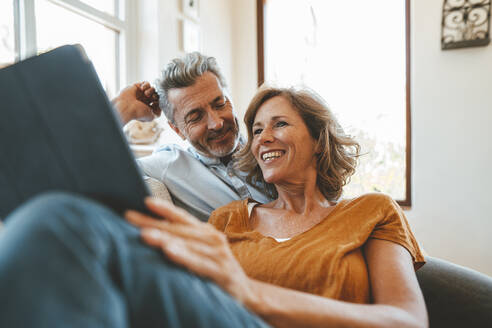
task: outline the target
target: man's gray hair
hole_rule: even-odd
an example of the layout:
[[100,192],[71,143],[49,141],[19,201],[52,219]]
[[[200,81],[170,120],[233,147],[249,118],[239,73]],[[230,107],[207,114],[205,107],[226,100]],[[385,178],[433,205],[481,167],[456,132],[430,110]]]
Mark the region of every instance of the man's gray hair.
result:
[[187,87],[193,85],[199,77],[200,77],[206,72],[211,72],[217,77],[222,87],[226,87],[226,83],[224,78],[220,71],[215,58],[204,55],[198,52],[187,53],[183,58],[176,58],[171,61],[162,72],[160,78],[156,80],[156,89],[159,95],[159,105],[169,122],[175,124],[174,119],[174,106],[169,102],[168,93],[170,89],[181,88]]

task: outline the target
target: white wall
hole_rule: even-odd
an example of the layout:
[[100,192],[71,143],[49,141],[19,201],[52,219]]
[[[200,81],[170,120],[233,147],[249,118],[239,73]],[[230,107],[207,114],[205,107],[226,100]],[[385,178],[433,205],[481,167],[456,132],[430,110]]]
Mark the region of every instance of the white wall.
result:
[[[492,275],[492,237],[492,215],[488,206],[492,184],[492,147],[488,144],[492,137],[492,91],[492,45],[482,48],[440,51],[441,0],[412,0],[412,96],[412,175],[413,205],[407,215],[419,241],[430,255],[442,258]],[[256,0],[201,0],[201,25],[203,33],[203,52],[217,57],[230,85],[238,114],[241,118],[257,84],[256,33]],[[158,44],[158,67],[162,68],[168,60],[180,54],[178,38],[178,20],[183,17],[180,12],[180,0],[159,0],[158,5],[158,36],[154,39]]]
[[412,0],[412,109],[413,179],[412,184],[414,205],[408,215],[419,239],[429,254],[441,257],[492,275],[492,213],[489,205],[492,194],[492,147],[490,143],[492,139],[492,45],[487,47],[440,51],[440,24],[442,12],[442,0]]
[[[137,3],[138,29],[137,47],[138,51],[138,63],[137,80],[148,80],[153,81],[159,76],[160,72],[171,59],[183,55],[181,36],[182,31],[181,22],[185,17],[182,10],[182,0],[142,0]],[[199,17],[197,22],[201,31],[202,43],[201,52],[216,57],[227,80],[231,82],[233,69],[232,24],[231,14],[233,1],[225,0],[200,0]]]

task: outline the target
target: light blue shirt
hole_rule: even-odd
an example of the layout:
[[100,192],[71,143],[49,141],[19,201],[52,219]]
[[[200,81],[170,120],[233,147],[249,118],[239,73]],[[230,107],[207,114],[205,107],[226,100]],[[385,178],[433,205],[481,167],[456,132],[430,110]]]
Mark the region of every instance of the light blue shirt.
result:
[[217,158],[209,158],[198,154],[194,148],[190,147],[186,150],[177,145],[168,145],[159,149],[151,155],[137,160],[144,175],[161,181],[167,186],[175,205],[182,207],[202,221],[207,221],[212,211],[235,200],[251,198],[261,203],[266,203],[271,201],[260,189],[251,185],[246,182],[247,173],[234,169],[232,160],[226,166]]

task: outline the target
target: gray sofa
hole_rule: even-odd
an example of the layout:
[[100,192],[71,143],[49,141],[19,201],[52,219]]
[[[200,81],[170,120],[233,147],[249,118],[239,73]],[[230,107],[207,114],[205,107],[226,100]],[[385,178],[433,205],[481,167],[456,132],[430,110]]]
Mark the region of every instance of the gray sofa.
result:
[[439,259],[431,257],[426,258],[427,263],[417,271],[417,278],[424,295],[429,317],[430,327],[467,327],[492,327],[492,278],[473,270]]

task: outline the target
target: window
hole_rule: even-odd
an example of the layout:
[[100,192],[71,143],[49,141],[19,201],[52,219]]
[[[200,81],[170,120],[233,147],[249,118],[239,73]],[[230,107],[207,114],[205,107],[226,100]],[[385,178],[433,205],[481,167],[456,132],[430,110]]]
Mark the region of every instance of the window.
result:
[[130,23],[125,14],[133,0],[10,0],[1,2],[0,9],[2,21],[1,26],[0,65],[5,65],[52,49],[65,44],[81,44],[94,65],[102,84],[110,98],[114,96],[119,89],[133,79],[128,74],[130,70],[125,59],[129,56],[128,52],[131,33]]
[[265,81],[283,85],[306,85],[320,94],[328,103],[347,133],[356,137],[362,147],[362,153],[356,173],[346,187],[344,196],[353,196],[368,192],[380,191],[389,194],[402,205],[411,206],[410,179],[409,53],[409,0],[386,0],[372,1],[360,0],[348,1],[304,0],[257,0],[258,12],[258,67],[259,85]]
[[15,46],[14,27],[13,6],[13,2],[4,1],[0,3],[0,68],[7,66],[11,64],[15,61]]

